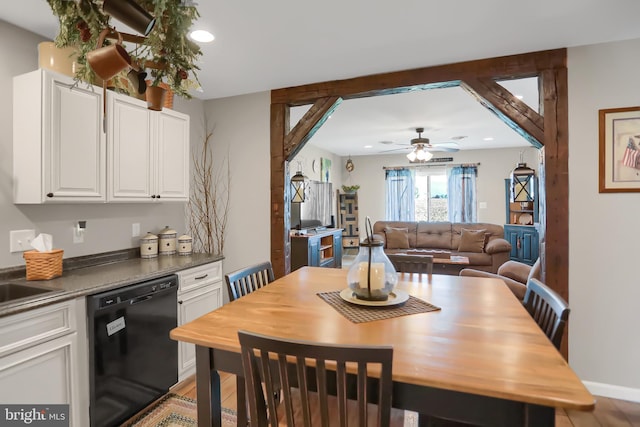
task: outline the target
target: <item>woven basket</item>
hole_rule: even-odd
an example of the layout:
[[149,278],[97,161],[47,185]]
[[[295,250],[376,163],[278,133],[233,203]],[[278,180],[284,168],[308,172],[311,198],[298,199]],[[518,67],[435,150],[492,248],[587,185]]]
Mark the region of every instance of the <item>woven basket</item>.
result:
[[62,275],[63,265],[63,249],[55,249],[48,252],[40,252],[33,250],[22,253],[26,263],[26,280],[48,280]]

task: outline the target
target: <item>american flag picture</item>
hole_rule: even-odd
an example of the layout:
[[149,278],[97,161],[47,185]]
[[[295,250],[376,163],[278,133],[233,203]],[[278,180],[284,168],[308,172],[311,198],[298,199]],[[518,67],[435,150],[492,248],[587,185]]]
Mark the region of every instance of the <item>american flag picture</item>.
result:
[[626,148],[623,155],[622,162],[623,165],[637,169],[640,169],[640,152],[637,147],[632,138],[630,137]]

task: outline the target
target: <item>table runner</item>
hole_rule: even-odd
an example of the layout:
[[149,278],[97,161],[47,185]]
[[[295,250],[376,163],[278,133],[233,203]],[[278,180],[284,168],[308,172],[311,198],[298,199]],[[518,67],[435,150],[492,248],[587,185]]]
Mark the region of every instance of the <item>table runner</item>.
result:
[[440,310],[441,308],[424,301],[411,295],[405,303],[392,306],[362,306],[353,304],[343,300],[340,296],[340,291],[333,291],[331,292],[322,292],[316,294],[345,317],[353,323],[362,323],[370,321],[381,320],[407,315],[423,313]]

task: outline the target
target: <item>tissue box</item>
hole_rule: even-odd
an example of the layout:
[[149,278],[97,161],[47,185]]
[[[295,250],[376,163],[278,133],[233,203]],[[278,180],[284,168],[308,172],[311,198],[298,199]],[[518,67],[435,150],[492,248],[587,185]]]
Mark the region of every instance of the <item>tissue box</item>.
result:
[[62,275],[63,264],[62,260],[64,251],[61,249],[55,249],[48,252],[41,252],[33,250],[22,253],[26,263],[26,280],[48,280]]

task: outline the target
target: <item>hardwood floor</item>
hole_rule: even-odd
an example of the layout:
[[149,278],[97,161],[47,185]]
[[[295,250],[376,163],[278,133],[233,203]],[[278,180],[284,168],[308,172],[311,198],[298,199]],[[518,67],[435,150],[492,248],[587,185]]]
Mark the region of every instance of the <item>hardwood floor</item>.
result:
[[[556,427],[640,427],[640,403],[632,402],[601,397],[597,397],[596,409],[592,412],[556,410]],[[235,376],[229,374],[221,373],[222,393],[221,391],[222,406],[235,410],[236,406],[235,388]],[[196,399],[195,378],[190,378],[174,387],[171,392]]]

